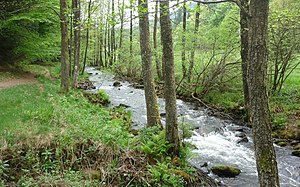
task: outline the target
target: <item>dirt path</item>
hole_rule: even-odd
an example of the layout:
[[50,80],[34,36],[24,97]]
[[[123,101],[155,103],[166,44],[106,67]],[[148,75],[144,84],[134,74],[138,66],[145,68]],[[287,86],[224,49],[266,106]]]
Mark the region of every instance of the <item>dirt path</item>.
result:
[[7,70],[0,66],[0,78],[1,76],[2,75],[8,74],[11,76],[6,77],[5,76],[3,80],[0,80],[0,90],[12,87],[23,84],[37,84],[38,82],[39,81],[35,78],[36,74],[28,72],[16,72],[12,70]]

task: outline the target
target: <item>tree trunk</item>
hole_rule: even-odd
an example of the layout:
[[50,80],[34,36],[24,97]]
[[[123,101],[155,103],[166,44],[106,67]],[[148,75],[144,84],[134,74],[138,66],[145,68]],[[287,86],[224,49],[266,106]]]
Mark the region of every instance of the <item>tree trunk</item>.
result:
[[80,28],[81,23],[80,14],[80,0],[73,0],[72,2],[74,10],[74,25],[73,23],[74,29],[74,68],[73,83],[73,87],[76,88],[77,86],[79,72],[80,66],[80,32],[81,26]]
[[186,75],[187,70],[186,67],[186,29],[187,13],[186,4],[186,0],[184,0],[183,5],[183,16],[182,27],[183,31],[182,36],[182,55],[181,53],[182,61],[182,72],[184,78]]
[[159,80],[162,80],[163,79],[162,74],[161,64],[159,59],[157,46],[157,32],[158,16],[158,6],[159,2],[157,0],[155,7],[155,15],[154,20],[153,37],[153,44],[154,50],[155,62],[157,75]]
[[147,112],[147,127],[152,127],[150,126],[158,125],[162,126],[159,113],[157,101],[157,97],[156,95],[152,72],[152,57],[150,39],[149,21],[148,14],[148,1],[146,0],[140,0],[138,1],[139,9],[139,19],[140,37],[140,41],[141,53],[142,63],[143,79],[145,87],[145,96]]
[[[70,32],[69,37],[70,35],[69,42],[69,76],[71,79],[72,75],[72,61],[73,45],[73,18],[74,17],[70,16]],[[73,9],[73,3],[72,5],[72,11]]]
[[99,37],[99,42],[98,40],[99,44],[99,67],[103,67],[103,30],[104,29],[100,28]]
[[248,40],[249,20],[248,16],[249,12],[249,0],[241,0],[240,3],[241,3],[240,16],[240,20],[241,36],[240,34],[241,40],[241,53],[242,65],[243,85],[244,102],[244,106],[246,114],[245,122],[248,122],[249,120],[250,115],[249,112],[249,91],[247,79],[248,79],[248,52],[249,48],[248,44]]
[[67,13],[66,15],[67,9],[67,4],[66,0],[60,0],[60,10],[61,30],[61,60],[61,84],[62,92],[67,93],[69,92],[69,70],[68,49],[68,28]]
[[267,91],[267,75],[268,49],[267,45],[268,37],[268,18],[269,0],[251,0],[250,5],[250,12],[249,37],[249,78],[248,82],[249,86],[250,106],[250,120],[253,126],[253,134],[255,153],[257,169],[258,171],[259,183],[261,187],[279,187],[278,171],[277,166],[276,157],[271,134],[272,133]]
[[118,60],[121,60],[121,52],[123,51],[121,51],[123,43],[123,35],[124,19],[124,13],[125,3],[124,1],[126,0],[123,0],[122,3],[121,11],[120,16],[121,25],[120,28],[120,34],[119,45],[119,49]]
[[112,17],[112,21],[111,19],[112,24],[111,31],[111,46],[110,46],[111,48],[110,63],[109,65],[112,66],[114,64],[115,58],[114,59],[115,55],[115,17],[114,0],[110,1],[112,2],[112,8],[111,6],[112,13],[111,11]]
[[187,79],[188,77],[188,82],[192,81],[191,80],[192,75],[192,71],[194,67],[195,53],[196,47],[197,47],[196,43],[197,39],[197,34],[199,29],[200,19],[200,2],[197,3],[196,11],[195,26],[194,30],[193,47],[191,53],[190,62],[188,70]]
[[129,76],[133,75],[132,74],[133,58],[133,3],[134,2],[130,1],[130,8],[131,6],[130,13],[130,55],[129,66],[127,70],[128,77]]
[[91,1],[93,0],[90,0],[88,6],[88,23],[86,31],[86,43],[85,50],[84,59],[83,68],[81,74],[83,74],[85,70],[87,58],[88,49],[89,41],[89,31],[90,27],[91,11]]
[[165,71],[164,88],[165,92],[166,112],[166,140],[174,146],[169,150],[173,157],[175,156],[179,156],[179,152],[180,144],[179,146],[178,125],[177,117],[176,98],[176,92],[174,66],[174,54],[173,50],[172,31],[172,27],[170,18],[169,7],[169,0],[160,2],[160,10],[161,14],[160,17],[161,33],[161,37],[163,49],[163,59],[165,62]]

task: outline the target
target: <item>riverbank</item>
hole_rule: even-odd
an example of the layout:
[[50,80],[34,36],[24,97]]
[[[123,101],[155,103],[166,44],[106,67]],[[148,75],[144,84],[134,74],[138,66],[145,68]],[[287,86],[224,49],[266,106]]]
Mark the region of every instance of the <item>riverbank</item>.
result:
[[[290,146],[295,148],[300,145],[300,113],[299,108],[300,98],[294,91],[292,95],[289,94],[289,88],[285,88],[282,92],[286,94],[279,95],[275,97],[271,97],[270,102],[270,107],[272,119],[272,124],[274,143],[280,146]],[[248,126],[248,124],[244,122],[245,112],[243,105],[243,103],[231,101],[238,97],[242,97],[237,92],[234,96],[234,93],[213,93],[203,96],[188,92],[185,90],[181,90],[179,85],[176,90],[177,90],[177,98],[187,102],[190,102],[196,105],[196,106],[205,108],[209,111],[209,115],[226,120],[230,121],[241,126]],[[133,87],[143,89],[144,87],[142,78],[136,77],[130,77],[125,74],[115,76],[115,80],[120,82],[127,81],[131,83]],[[163,98],[163,82],[155,80],[155,84],[156,92],[159,97]],[[287,82],[293,85],[291,81]],[[286,102],[285,100],[288,100],[292,102]],[[226,101],[222,101],[222,96],[223,98]],[[225,96],[230,94],[230,97]]]
[[[26,84],[0,90],[1,105],[0,122],[1,137],[0,142],[0,185],[7,186],[31,186],[35,185],[48,186],[129,186],[133,185],[158,186],[223,186],[201,172],[188,165],[185,159],[188,149],[182,149],[182,158],[172,159],[166,155],[167,144],[164,137],[164,133],[157,129],[149,129],[141,131],[137,136],[130,131],[131,114],[121,108],[108,108],[90,103],[84,96],[83,92],[79,90],[73,90],[67,95],[60,94],[59,68],[55,66],[48,66],[52,78],[50,79],[42,74],[36,76],[39,84]],[[29,69],[39,69],[39,66],[30,66]]]
[[[257,186],[258,181],[253,146],[253,141],[250,128],[234,125],[231,121],[221,119],[211,116],[207,110],[196,106],[192,103],[183,101],[178,98],[177,104],[180,126],[183,137],[182,141],[185,142],[187,141],[195,145],[192,156],[188,161],[197,167],[211,174],[209,169],[219,165],[227,165],[237,167],[242,170],[241,174],[237,177],[228,179],[215,177],[231,186],[241,186],[250,187]],[[132,113],[132,118],[133,122],[132,126],[135,130],[143,128],[146,122],[145,118],[146,114],[144,98],[144,90],[140,89],[142,85],[130,83],[126,81],[116,81],[111,73],[102,72],[90,67],[86,70],[90,75],[90,80],[96,88],[93,92],[100,90],[104,90],[110,96],[111,100],[110,106],[126,106]],[[281,185],[287,187],[296,186],[300,176],[298,170],[300,161],[298,157],[292,156],[292,149],[275,146],[276,148],[278,166]],[[164,99],[158,97],[158,103],[162,119],[164,122]],[[185,129],[193,129],[192,137],[189,138],[189,133]]]

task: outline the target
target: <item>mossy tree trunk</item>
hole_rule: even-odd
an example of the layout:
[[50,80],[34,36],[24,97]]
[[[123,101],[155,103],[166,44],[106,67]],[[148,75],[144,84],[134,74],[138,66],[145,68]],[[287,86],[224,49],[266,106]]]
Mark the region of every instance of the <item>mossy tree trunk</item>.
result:
[[160,2],[160,12],[161,38],[163,49],[163,60],[165,65],[164,86],[165,95],[166,109],[166,139],[169,143],[173,145],[170,151],[173,157],[179,156],[179,152],[180,144],[179,146],[178,125],[177,117],[176,98],[176,87],[175,83],[174,62],[173,42],[172,35],[172,27],[170,18],[169,5],[169,0]]
[[156,125],[161,125],[160,117],[158,108],[156,92],[155,91],[155,87],[153,79],[152,70],[152,58],[150,38],[149,22],[148,13],[148,1],[146,0],[140,0],[138,1],[139,9],[139,19],[140,39],[141,55],[142,61],[142,65],[143,77],[145,88],[145,95],[147,114],[147,127],[150,127]]
[[268,20],[269,0],[251,0],[249,8],[250,8],[249,40],[249,78],[248,82],[249,86],[250,106],[250,121],[253,126],[253,133],[255,153],[256,160],[259,180],[260,187],[279,187],[278,171],[275,152],[271,134],[272,133],[270,115],[267,91],[267,73],[268,51],[267,43],[268,39]]
[[69,69],[68,50],[68,20],[66,12],[67,12],[67,4],[66,0],[60,0],[60,8],[61,34],[61,78],[61,84],[62,92],[67,93],[69,92]]

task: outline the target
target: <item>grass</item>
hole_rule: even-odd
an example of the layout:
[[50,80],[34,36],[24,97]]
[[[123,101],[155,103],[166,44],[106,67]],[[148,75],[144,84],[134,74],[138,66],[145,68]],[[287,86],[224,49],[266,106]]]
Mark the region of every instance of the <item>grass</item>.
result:
[[[130,129],[130,114],[122,109],[114,109],[104,108],[89,102],[80,90],[73,90],[67,95],[60,94],[59,80],[51,80],[43,75],[38,75],[39,84],[20,85],[12,88],[0,90],[0,110],[0,186],[33,186],[37,185],[46,186],[117,186],[125,186],[129,184],[140,186],[147,185],[159,186],[160,185],[176,184],[183,187],[187,184],[181,175],[174,174],[173,170],[180,170],[186,176],[192,176],[194,170],[186,164],[185,159],[181,160],[179,165],[170,164],[171,160],[166,154],[169,146],[164,140],[164,133],[158,130],[152,132],[145,136],[146,131],[138,136],[133,135]],[[48,67],[55,78],[59,76],[59,66]],[[45,67],[30,67],[37,71],[44,72]],[[182,156],[186,158],[187,151],[182,150]],[[99,96],[103,95],[107,99],[107,95],[101,92]],[[153,151],[149,152],[149,145]],[[152,137],[153,133],[159,133]]]

